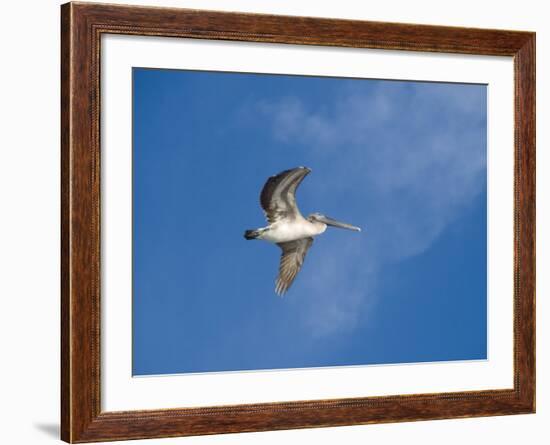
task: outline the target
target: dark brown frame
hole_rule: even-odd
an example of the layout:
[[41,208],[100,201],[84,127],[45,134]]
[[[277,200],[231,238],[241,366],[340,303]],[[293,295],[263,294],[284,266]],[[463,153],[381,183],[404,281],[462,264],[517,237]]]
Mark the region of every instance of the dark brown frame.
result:
[[[69,443],[253,431],[527,413],[535,412],[535,33],[523,32],[281,16],[81,3],[68,3],[61,6],[61,197],[62,201],[61,220],[61,438]],[[514,57],[515,81],[515,153],[514,278],[514,389],[323,400],[216,407],[120,412],[102,412],[100,406],[100,140],[100,37],[105,33],[298,44],[510,56]]]

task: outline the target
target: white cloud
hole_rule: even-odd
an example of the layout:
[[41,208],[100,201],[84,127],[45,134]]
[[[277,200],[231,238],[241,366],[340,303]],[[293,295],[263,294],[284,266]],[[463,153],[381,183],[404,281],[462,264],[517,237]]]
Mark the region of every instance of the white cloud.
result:
[[[319,337],[336,333],[353,331],[359,321],[376,302],[376,266],[368,256],[361,257],[361,251],[362,246],[356,237],[350,236],[347,240],[337,239],[329,239],[317,240],[313,246],[297,288],[296,297],[289,295],[295,305],[302,309],[302,314],[305,330],[315,337]],[[360,264],[354,263],[361,258]]]
[[312,295],[302,299],[306,323],[314,335],[324,335],[352,328],[357,319],[376,300],[376,274],[386,264],[403,260],[427,250],[447,226],[455,220],[484,187],[486,170],[484,90],[479,86],[428,84],[405,82],[376,82],[375,87],[352,81],[346,83],[326,106],[313,109],[296,97],[287,97],[275,102],[258,103],[259,112],[269,119],[273,136],[282,144],[300,144],[310,159],[323,167],[314,171],[307,181],[315,181],[315,186],[300,192],[299,204],[318,204],[316,210],[330,214],[329,207],[341,208],[344,201],[351,215],[366,216],[363,221],[349,221],[367,226],[367,230],[358,237],[351,233],[344,246],[332,246],[332,251],[320,252],[325,239],[316,241],[308,257],[307,277],[299,280],[297,295]]

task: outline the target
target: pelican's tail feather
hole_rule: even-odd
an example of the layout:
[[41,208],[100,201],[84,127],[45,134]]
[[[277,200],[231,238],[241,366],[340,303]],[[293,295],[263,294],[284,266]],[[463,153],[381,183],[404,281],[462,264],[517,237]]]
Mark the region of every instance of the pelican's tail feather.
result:
[[249,240],[256,239],[260,236],[261,232],[262,231],[255,229],[251,229],[253,230],[246,230],[244,234],[245,239]]

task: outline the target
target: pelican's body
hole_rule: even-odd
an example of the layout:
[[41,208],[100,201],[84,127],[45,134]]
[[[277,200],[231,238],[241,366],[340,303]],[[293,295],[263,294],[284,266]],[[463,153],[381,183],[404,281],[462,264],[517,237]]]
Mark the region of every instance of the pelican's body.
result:
[[268,179],[263,188],[260,197],[260,202],[269,224],[267,227],[245,231],[245,238],[263,240],[277,244],[282,250],[281,260],[278,277],[276,283],[276,293],[281,295],[286,292],[294,280],[303,263],[306,254],[313,241],[313,237],[324,233],[328,225],[357,231],[361,230],[357,227],[337,221],[319,213],[314,213],[304,218],[298,209],[295,198],[295,194],[298,186],[311,170],[305,167],[300,167],[284,171]]
[[256,238],[275,243],[279,243],[297,240],[322,234],[326,229],[326,224],[315,222],[311,222],[300,215],[295,219],[287,219],[276,222],[265,228],[265,230]]

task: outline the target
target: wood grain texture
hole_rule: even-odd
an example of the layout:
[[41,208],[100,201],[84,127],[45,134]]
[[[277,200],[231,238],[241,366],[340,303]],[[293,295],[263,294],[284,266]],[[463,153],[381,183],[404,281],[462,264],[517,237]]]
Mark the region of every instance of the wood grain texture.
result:
[[[61,7],[61,199],[62,203],[61,220],[61,437],[68,442],[83,442],[329,426],[464,417],[532,413],[535,407],[535,34],[527,32],[459,28],[327,19],[95,4],[69,3]],[[515,71],[515,132],[514,371],[514,389],[503,390],[308,401],[189,409],[119,412],[101,412],[100,389],[100,147],[99,143],[100,83],[99,75],[100,39],[102,33],[167,36],[173,37],[420,51],[513,56]]]
[[71,49],[69,34],[69,14],[62,13],[61,18],[61,128],[60,136],[61,148],[61,268],[61,281],[60,285],[61,293],[61,352],[60,356],[61,360],[61,436],[69,441],[69,427],[71,423],[70,390],[70,366],[71,362],[70,339],[70,269],[69,265],[70,257],[69,241],[70,229],[70,201],[69,196],[70,184],[69,180],[70,158],[69,154],[71,145],[70,130],[71,89],[69,72],[70,68],[70,61],[69,56]]

